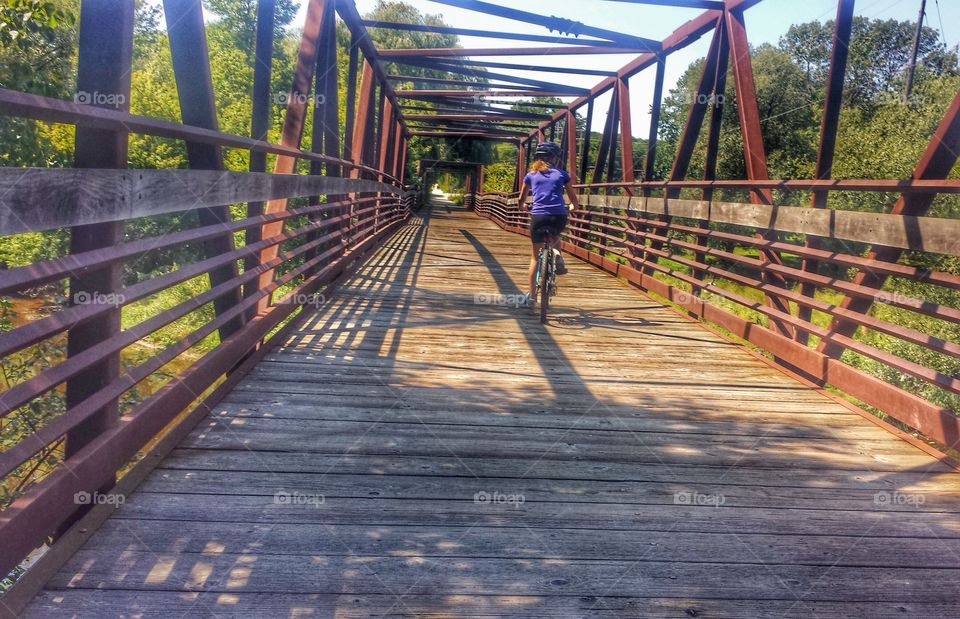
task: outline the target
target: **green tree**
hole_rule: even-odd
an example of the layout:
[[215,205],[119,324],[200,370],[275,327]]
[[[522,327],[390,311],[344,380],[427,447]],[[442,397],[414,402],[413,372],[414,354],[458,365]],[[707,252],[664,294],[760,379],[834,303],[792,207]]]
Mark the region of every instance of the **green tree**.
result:
[[[877,20],[856,16],[853,21],[844,93],[845,100],[851,105],[866,107],[884,93],[902,93],[906,69],[912,49],[915,25],[909,21]],[[822,93],[825,86],[831,56],[834,25],[833,20],[825,22],[811,22],[792,26],[780,40],[779,47],[789,54],[805,73],[816,91]],[[935,29],[924,27],[921,34],[917,66],[917,77],[955,75],[957,70],[957,51],[946,49]]]
[[[204,0],[204,6],[216,19],[209,32],[211,38],[223,36],[225,40],[220,43],[242,52],[247,64],[252,68],[255,61],[256,27],[257,0]],[[299,10],[300,3],[296,0],[276,0],[274,19],[274,59],[283,61],[285,53],[282,44],[287,35],[288,28]]]

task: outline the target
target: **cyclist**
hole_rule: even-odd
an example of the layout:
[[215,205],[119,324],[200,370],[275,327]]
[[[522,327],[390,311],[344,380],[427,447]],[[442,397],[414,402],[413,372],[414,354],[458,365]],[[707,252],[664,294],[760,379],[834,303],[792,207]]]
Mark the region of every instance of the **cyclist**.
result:
[[[535,272],[538,254],[544,243],[548,230],[553,233],[555,246],[559,239],[559,235],[566,227],[569,212],[579,207],[578,197],[570,183],[571,178],[568,173],[558,167],[563,153],[555,142],[541,142],[535,150],[535,159],[524,179],[518,202],[521,207],[525,205],[528,196],[532,196],[530,231],[532,246],[532,254],[529,269],[529,291],[525,299],[526,304],[531,305],[535,304],[536,294]],[[558,255],[557,274],[567,273],[562,260]],[[570,200],[569,208],[564,201],[564,192]]]

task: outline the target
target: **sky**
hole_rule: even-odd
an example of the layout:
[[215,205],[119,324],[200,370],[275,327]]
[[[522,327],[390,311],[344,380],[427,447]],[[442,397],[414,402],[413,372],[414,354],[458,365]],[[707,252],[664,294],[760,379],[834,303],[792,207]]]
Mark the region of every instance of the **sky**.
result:
[[[652,6],[605,0],[552,0],[548,2],[508,2],[504,0],[491,0],[495,4],[577,20],[589,25],[661,40],[682,24],[700,14],[702,10]],[[764,0],[744,13],[750,44],[776,43],[792,24],[834,19],[837,7],[837,0]],[[546,28],[532,27],[523,23],[456,8],[428,0],[404,0],[422,13],[439,14],[448,25],[466,28],[548,35]],[[553,67],[562,62],[571,67],[616,70],[632,60],[633,55],[591,55],[587,56],[529,57],[497,57],[488,59],[499,62],[530,62]],[[960,0],[927,0],[925,24],[940,31],[948,47],[956,46],[960,40]],[[653,90],[654,70],[652,66],[630,80],[633,133],[638,137],[646,137],[649,131],[649,112]],[[858,0],[854,14],[872,18],[917,21],[921,0]],[[673,87],[690,63],[706,54],[710,38],[708,33],[697,42],[668,56],[665,74],[665,94]],[[538,45],[544,44],[460,36],[461,45],[468,48]],[[563,75],[564,83],[587,88],[594,86],[600,77]],[[595,107],[593,130],[602,131],[608,95],[599,99]],[[355,0],[359,13],[364,16],[374,8],[377,0]],[[499,70],[498,72],[542,79],[550,74]],[[295,24],[302,23],[306,2],[304,1]]]

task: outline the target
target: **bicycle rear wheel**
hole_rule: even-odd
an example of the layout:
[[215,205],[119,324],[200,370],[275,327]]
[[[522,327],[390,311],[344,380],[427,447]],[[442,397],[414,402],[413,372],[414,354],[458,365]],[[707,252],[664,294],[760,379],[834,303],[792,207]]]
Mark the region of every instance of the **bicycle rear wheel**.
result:
[[539,264],[538,263],[539,275],[540,303],[540,322],[545,324],[547,321],[547,313],[549,302],[551,282],[549,281],[551,256],[548,249],[541,250]]

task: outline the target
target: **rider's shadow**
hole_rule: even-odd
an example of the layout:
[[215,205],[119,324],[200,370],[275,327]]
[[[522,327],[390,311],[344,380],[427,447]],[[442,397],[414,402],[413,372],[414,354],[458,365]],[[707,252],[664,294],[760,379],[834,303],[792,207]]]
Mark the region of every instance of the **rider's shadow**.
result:
[[[583,310],[552,304],[551,308],[555,312],[551,319],[557,326],[572,329],[582,330],[596,328],[601,328],[626,331],[663,326],[661,322],[651,321],[639,316],[613,316],[605,315],[597,311]],[[617,308],[611,311],[621,312],[626,311],[648,309],[643,307],[635,308]]]

